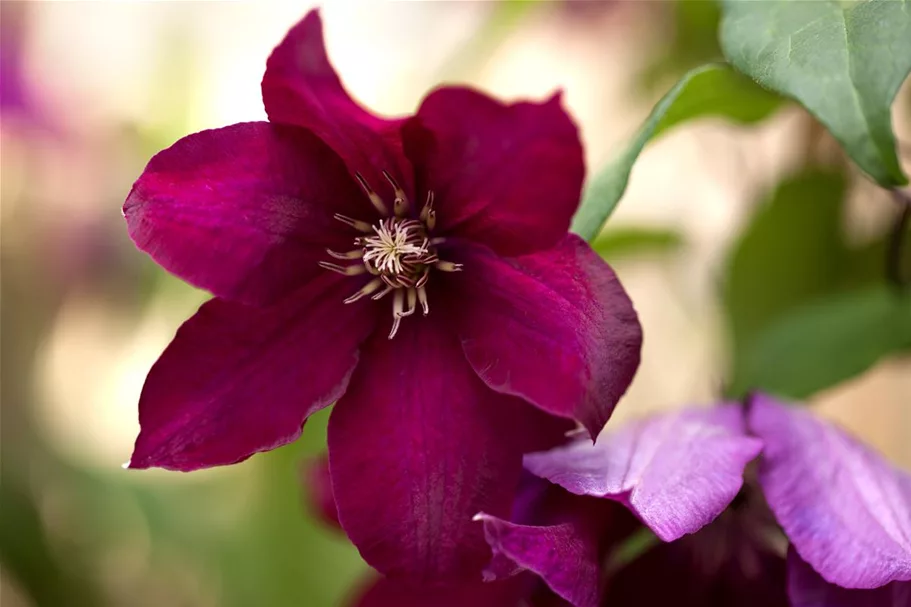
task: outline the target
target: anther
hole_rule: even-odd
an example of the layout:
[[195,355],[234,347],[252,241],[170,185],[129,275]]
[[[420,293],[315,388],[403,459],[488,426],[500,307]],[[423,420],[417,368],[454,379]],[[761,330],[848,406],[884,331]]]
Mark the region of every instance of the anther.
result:
[[403,315],[404,299],[403,290],[399,289],[394,292],[393,307],[393,322],[390,333],[388,337],[390,340],[394,337],[399,327]]
[[461,271],[463,265],[442,260],[438,260],[434,265],[435,268],[441,271],[448,272],[456,272]]
[[326,252],[331,256],[337,259],[348,260],[361,259],[364,255],[364,249],[359,249],[355,250],[344,253],[339,253],[329,249],[326,249]]
[[360,173],[355,173],[355,177],[367,195],[372,204],[383,217],[388,217],[389,212],[380,196],[375,192],[372,189]]
[[323,261],[318,262],[319,267],[336,272],[343,275],[350,276],[356,276],[367,272],[367,268],[362,264],[349,266],[345,266]]
[[422,222],[426,222],[428,216],[432,208],[434,200],[434,195],[432,191],[428,191],[426,199],[425,204],[422,209],[419,217]]
[[423,311],[423,315],[426,316],[429,314],[429,305],[426,290],[427,289],[423,286],[416,288],[417,297]]
[[371,225],[365,222],[361,221],[339,214],[335,214],[333,218],[359,231],[366,233],[372,233],[373,229]]
[[402,315],[403,316],[410,316],[415,312],[417,300],[417,294],[415,288],[409,288],[406,293],[407,297],[406,308]]
[[396,181],[387,171],[383,170],[382,173],[393,188],[395,193],[394,210],[396,217],[401,217],[405,215],[408,209],[408,201],[404,191],[401,188]]
[[434,209],[430,209],[425,220],[425,224],[428,231],[432,231],[434,229],[436,222],[436,213]]
[[372,293],[378,289],[384,284],[382,280],[377,278],[370,281],[354,294],[342,301],[346,304],[352,303]]

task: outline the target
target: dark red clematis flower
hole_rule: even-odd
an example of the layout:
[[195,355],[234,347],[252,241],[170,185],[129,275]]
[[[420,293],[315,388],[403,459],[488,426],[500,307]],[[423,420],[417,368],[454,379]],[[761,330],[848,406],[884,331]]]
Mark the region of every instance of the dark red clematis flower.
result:
[[490,554],[480,528],[470,520],[477,511],[508,514],[525,451],[551,446],[574,419],[599,432],[636,372],[642,333],[631,304],[613,272],[581,239],[566,232],[580,196],[584,167],[578,132],[557,96],[545,102],[504,104],[466,88],[439,88],[426,97],[413,117],[387,120],[367,112],[349,97],[326,57],[319,15],[314,11],[291,30],[269,59],[261,90],[270,122],[238,124],[189,136],[153,157],[123,206],[131,237],[165,269],[216,296],[187,321],[150,371],[140,401],[141,429],[129,467],[187,470],[234,463],[297,439],[307,416],[337,401],[328,429],[331,479],[339,520],[368,563],[387,575],[439,580],[478,573]]

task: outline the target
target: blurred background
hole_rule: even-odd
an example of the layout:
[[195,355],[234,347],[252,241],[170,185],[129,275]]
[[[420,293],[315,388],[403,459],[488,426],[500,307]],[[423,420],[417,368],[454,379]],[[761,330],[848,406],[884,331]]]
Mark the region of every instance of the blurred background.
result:
[[[325,412],[307,424],[302,441],[229,468],[186,474],[122,470],[138,430],[137,403],[144,376],[182,321],[207,297],[166,274],[130,245],[119,207],[151,155],[192,131],[265,118],[259,86],[268,53],[309,7],[307,3],[183,2],[2,2],[2,122],[2,307],[2,477],[0,481],[0,579],[3,607],[156,606],[331,606],[343,604],[370,576],[354,548],[310,513],[300,480],[302,464],[325,450]],[[793,103],[750,128],[709,119],[680,127],[647,148],[634,169],[628,192],[595,247],[616,269],[636,304],[646,335],[641,369],[612,422],[645,412],[717,400],[735,379],[739,357],[763,329],[800,306],[860,286],[884,282],[886,241],[898,212],[893,200],[849,166],[823,130]],[[351,94],[381,114],[413,112],[426,90],[441,82],[468,82],[503,98],[543,98],[559,87],[582,131],[590,173],[599,169],[634,132],[655,101],[689,68],[720,57],[716,41],[717,9],[712,2],[460,2],[330,3],[323,11],[329,54]],[[911,467],[911,360],[894,356],[853,378],[808,398],[821,415],[838,420],[901,466]],[[906,172],[911,164],[911,92],[906,82],[892,111]]]

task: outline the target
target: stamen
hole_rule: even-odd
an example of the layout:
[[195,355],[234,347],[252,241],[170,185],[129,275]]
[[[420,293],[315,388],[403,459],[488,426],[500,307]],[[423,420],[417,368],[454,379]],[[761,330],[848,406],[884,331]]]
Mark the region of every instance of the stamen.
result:
[[343,266],[323,261],[318,262],[319,267],[336,272],[343,275],[350,276],[356,276],[367,272],[367,268],[363,264],[348,266]]
[[359,259],[363,258],[364,254],[364,249],[359,249],[355,250],[344,253],[339,253],[329,249],[326,249],[326,252],[331,256],[337,259],[348,260]]
[[371,225],[365,222],[361,221],[339,214],[335,214],[333,218],[357,230],[365,233],[369,233],[373,231],[373,229]]
[[421,286],[416,289],[418,299],[423,310],[423,315],[426,316],[429,314],[429,305],[425,286]]
[[457,272],[462,270],[463,264],[459,264],[441,260],[435,263],[434,267],[442,271],[447,272]]
[[415,312],[417,300],[417,294],[415,289],[409,288],[406,293],[407,297],[406,308],[402,315],[403,317],[412,315]]
[[426,222],[428,215],[432,209],[433,204],[434,200],[434,193],[428,190],[425,204],[421,211],[420,215],[420,219],[422,222]]
[[429,245],[434,246],[441,244],[442,244],[447,241],[445,237],[436,237],[429,240]]
[[427,226],[428,231],[432,231],[434,229],[436,222],[436,214],[435,210],[431,209],[428,213],[427,217],[425,221],[425,225]]
[[382,298],[389,293],[393,291],[396,287],[392,286],[387,283],[383,291],[378,293],[371,298],[373,300],[378,300]]
[[383,217],[388,217],[389,212],[380,196],[375,192],[372,189],[360,173],[355,173],[355,177],[368,196],[372,204]]
[[392,339],[398,330],[403,314],[404,298],[402,289],[400,289],[395,291],[393,302],[393,324],[388,338]]
[[346,304],[352,303],[367,295],[371,294],[384,284],[382,280],[377,278],[370,281],[354,294],[342,301]]
[[393,188],[395,193],[394,207],[394,212],[397,217],[401,217],[405,215],[409,207],[407,198],[404,192],[392,176],[387,171],[383,170],[382,172],[384,176]]

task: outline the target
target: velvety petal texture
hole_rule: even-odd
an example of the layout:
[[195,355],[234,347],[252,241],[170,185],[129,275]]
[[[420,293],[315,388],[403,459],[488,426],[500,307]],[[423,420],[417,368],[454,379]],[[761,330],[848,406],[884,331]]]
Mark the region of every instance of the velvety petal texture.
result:
[[139,418],[141,429],[130,463],[131,468],[161,467],[183,471],[238,462],[257,452],[272,449],[296,439],[307,416],[337,400],[344,392],[358,359],[358,345],[372,330],[375,322],[370,312],[340,303],[350,285],[338,276],[325,273],[310,284],[272,307],[258,308],[217,299],[208,302],[179,329],[175,337],[148,374],[140,399]]
[[893,582],[874,589],[848,589],[828,583],[791,548],[788,554],[788,593],[792,607],[908,607],[911,603],[911,582]]
[[521,397],[550,413],[583,422],[593,438],[598,434],[632,380],[639,363],[642,335],[638,319],[629,299],[611,268],[576,235],[566,235],[554,249],[507,260],[482,247],[462,247],[456,260],[464,264],[464,270],[453,277],[452,310],[465,354],[477,374],[494,390]]
[[577,607],[597,607],[599,603],[598,580],[600,566],[598,549],[599,539],[585,526],[570,522],[547,526],[531,526],[516,524],[482,513],[475,518],[483,523],[485,536],[495,555],[494,564],[500,571],[488,569],[488,576],[496,578],[502,575],[503,562],[495,557],[505,557],[521,568],[538,574],[554,592]]
[[525,466],[531,472],[563,487],[574,494],[609,498],[625,504],[662,540],[671,541],[698,530],[716,518],[731,502],[742,486],[744,467],[761,451],[761,442],[746,435],[741,409],[735,405],[724,405],[711,408],[686,410],[639,420],[603,437],[595,446],[585,440],[545,452],[529,454],[525,458]]
[[480,580],[467,581],[456,585],[415,585],[407,580],[382,578],[372,583],[363,594],[355,600],[352,607],[522,607],[528,580],[512,579],[501,582],[487,583]]
[[444,235],[456,235],[487,246],[501,255],[512,256],[550,248],[558,243],[568,231],[571,218],[579,203],[585,170],[582,147],[577,130],[557,95],[545,102],[505,104],[479,92],[459,87],[444,87],[433,92],[424,99],[417,113],[403,128],[405,151],[415,168],[420,191],[433,190],[437,200],[439,232]]
[[297,290],[323,272],[316,263],[325,258],[325,247],[348,249],[353,238],[332,215],[371,208],[336,155],[313,134],[302,129],[261,123],[245,123],[189,135],[153,157],[131,190],[123,209],[131,238],[161,266],[182,279],[225,299],[258,304],[270,303]]
[[799,555],[827,581],[848,588],[876,588],[896,580],[911,581],[911,477],[891,465],[874,452],[834,425],[818,420],[804,409],[784,405],[767,396],[756,395],[750,404],[749,429],[765,443],[758,477],[770,507]]
[[400,120],[388,120],[375,116],[360,106],[349,96],[329,61],[325,47],[321,18],[317,10],[311,10],[286,36],[269,57],[262,85],[263,102],[270,121],[304,127],[313,132],[343,159],[352,174],[360,172],[376,191],[389,187],[382,175],[383,169],[389,172],[412,194],[412,171],[403,153],[399,130]]
[[345,396],[338,402],[330,419],[328,434],[331,475],[341,524],[366,561],[383,574],[441,583],[447,579],[475,578],[490,557],[480,526],[470,520],[479,510],[502,516],[509,514],[521,467],[521,454],[544,442],[555,444],[555,438],[546,436],[564,430],[560,422],[518,399],[490,391],[477,377],[464,359],[457,338],[445,327],[445,317],[432,314],[424,319],[406,319],[393,341],[379,331],[365,347],[361,363]]

